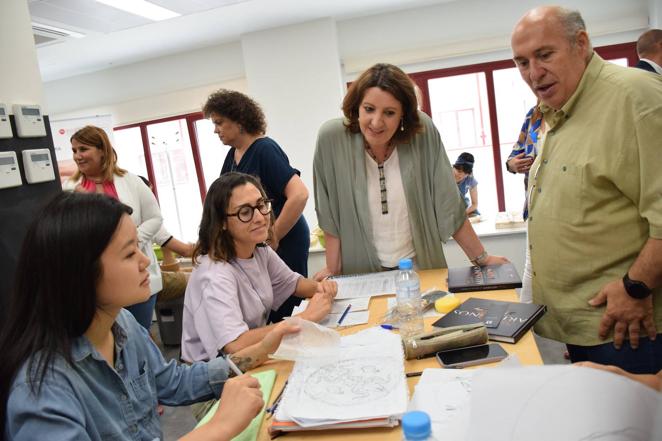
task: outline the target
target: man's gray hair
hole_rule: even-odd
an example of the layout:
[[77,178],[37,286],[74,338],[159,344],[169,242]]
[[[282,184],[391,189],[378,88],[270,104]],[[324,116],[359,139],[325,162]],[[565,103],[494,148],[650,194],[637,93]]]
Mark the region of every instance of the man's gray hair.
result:
[[[577,33],[581,31],[586,31],[586,25],[579,11],[567,9],[562,7],[558,7],[557,12],[557,16],[565,32],[566,36],[573,47],[577,41]],[[593,52],[589,38],[589,53]]]

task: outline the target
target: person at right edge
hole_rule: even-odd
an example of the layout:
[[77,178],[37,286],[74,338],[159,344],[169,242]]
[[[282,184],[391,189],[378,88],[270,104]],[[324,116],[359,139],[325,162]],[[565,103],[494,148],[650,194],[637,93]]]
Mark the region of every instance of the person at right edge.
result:
[[511,38],[513,57],[523,79],[537,96],[547,129],[543,146],[530,170],[528,227],[533,275],[533,303],[547,305],[548,311],[534,328],[540,335],[566,343],[572,362],[587,361],[617,366],[631,373],[654,374],[662,369],[662,339],[657,333],[662,323],[662,176],[659,169],[660,135],[662,131],[662,80],[639,69],[628,69],[605,61],[593,51],[581,13],[554,6],[531,9],[516,24]]
[[636,47],[639,60],[635,67],[648,71],[662,75],[662,29],[650,29],[641,35],[638,40]]

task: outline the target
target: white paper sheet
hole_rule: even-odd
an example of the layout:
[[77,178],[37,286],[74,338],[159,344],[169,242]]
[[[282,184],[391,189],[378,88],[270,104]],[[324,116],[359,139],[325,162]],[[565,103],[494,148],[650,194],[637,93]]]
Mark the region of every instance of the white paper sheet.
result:
[[[343,313],[348,305],[351,304],[351,312],[361,311],[365,311],[369,309],[369,305],[371,297],[348,299],[335,300],[332,307],[331,313],[339,314]],[[293,316],[302,312],[307,308],[309,301],[307,299],[302,301],[299,305],[295,307],[292,313]]]
[[403,351],[400,339],[397,335],[376,327],[346,337],[342,337],[338,356],[333,360],[312,359],[303,361],[297,361],[291,374],[281,404],[277,409],[275,418],[279,420],[292,420],[305,427],[309,427],[326,423],[361,420],[402,414],[407,408],[407,386],[404,374]]
[[354,312],[349,312],[345,317],[340,325],[338,325],[338,320],[341,318],[342,314],[328,314],[326,318],[322,320],[319,324],[326,327],[331,328],[336,328],[345,327],[363,324],[367,324],[369,320],[369,311],[358,311]]
[[539,366],[508,369],[483,369],[475,372],[472,383],[469,441],[526,441],[530,440],[543,441],[645,441],[653,439],[655,420],[660,418],[659,407],[660,393],[639,383],[609,372],[572,366]]
[[337,299],[359,298],[387,294],[395,294],[395,278],[398,271],[389,271],[357,275],[337,276],[332,278],[338,285],[338,292],[336,296]]
[[475,370],[440,369],[425,369],[415,389],[414,395],[409,406],[409,410],[420,410],[428,413],[431,419],[433,436],[437,439],[445,439],[457,441],[465,441],[469,423],[470,407],[471,379]]
[[279,346],[275,353],[271,355],[272,359],[297,360],[310,358],[327,357],[335,357],[340,349],[341,336],[335,331],[331,330],[312,322],[295,317],[285,319],[289,322],[300,327],[300,332],[293,334],[289,334],[283,337]]

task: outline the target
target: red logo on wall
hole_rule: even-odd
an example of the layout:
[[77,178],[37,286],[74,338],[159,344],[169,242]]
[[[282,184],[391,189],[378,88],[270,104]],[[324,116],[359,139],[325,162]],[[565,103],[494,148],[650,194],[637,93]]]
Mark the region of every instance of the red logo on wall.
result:
[[61,135],[64,135],[65,133],[65,129],[61,129],[63,128],[59,129],[58,133]]

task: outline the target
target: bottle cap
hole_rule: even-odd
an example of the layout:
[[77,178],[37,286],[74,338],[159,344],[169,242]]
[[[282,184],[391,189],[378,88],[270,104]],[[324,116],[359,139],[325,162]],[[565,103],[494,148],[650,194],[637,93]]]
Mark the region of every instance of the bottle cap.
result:
[[411,270],[413,267],[412,259],[410,258],[404,258],[399,261],[399,269],[402,270]]
[[420,411],[411,411],[406,413],[405,413],[402,419],[402,427],[405,438],[409,441],[420,440],[425,440],[431,435],[431,422],[427,413]]

